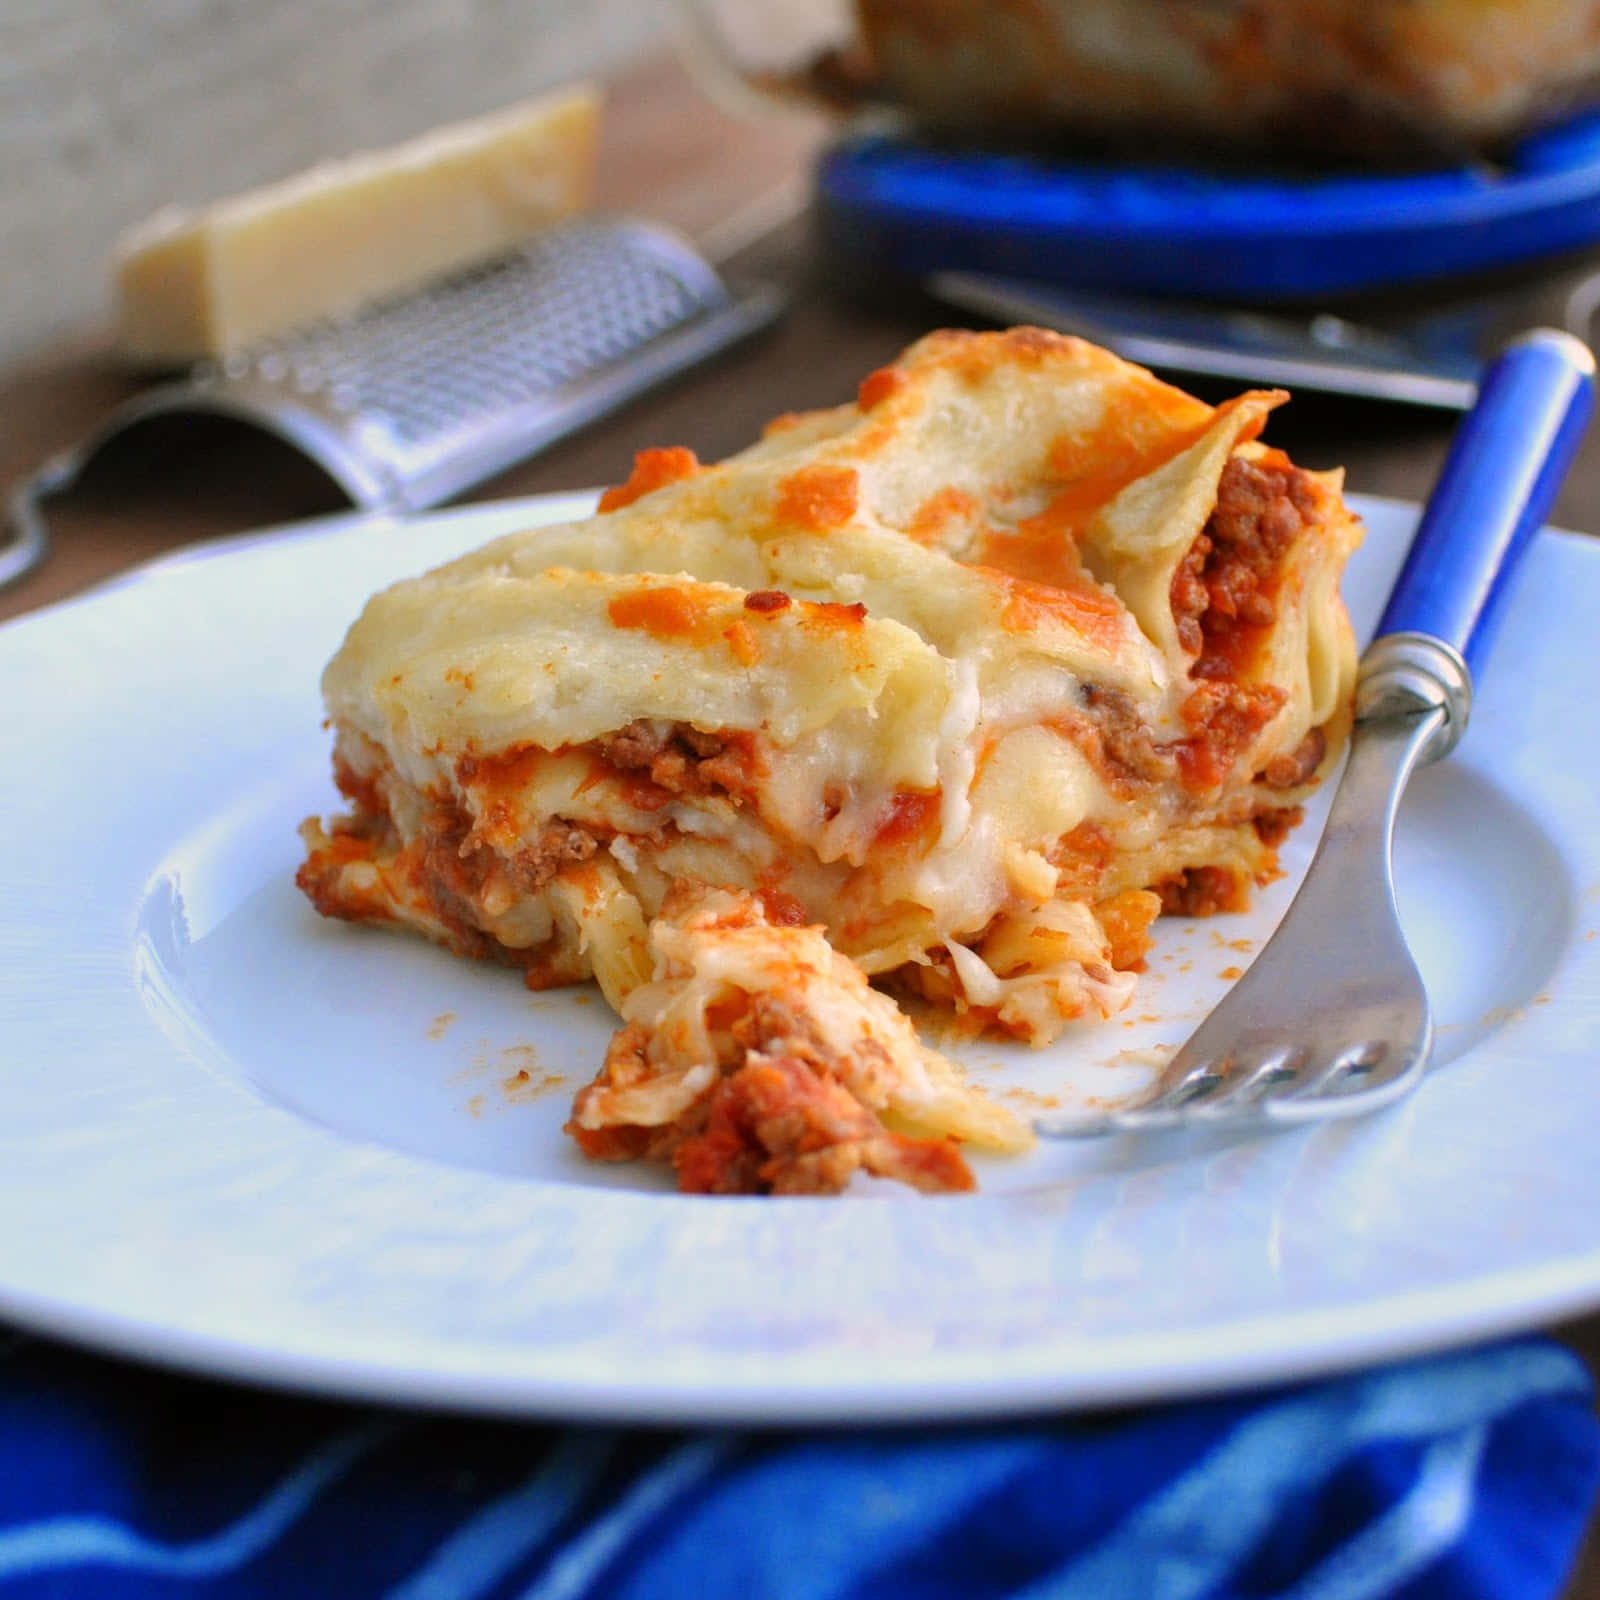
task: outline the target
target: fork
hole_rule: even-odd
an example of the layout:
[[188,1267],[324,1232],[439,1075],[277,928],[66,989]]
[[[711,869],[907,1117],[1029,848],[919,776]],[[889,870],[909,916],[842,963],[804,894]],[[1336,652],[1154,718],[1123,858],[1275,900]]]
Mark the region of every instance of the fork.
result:
[[1037,1120],[1040,1136],[1064,1138],[1152,1130],[1186,1124],[1293,1122],[1371,1112],[1404,1096],[1421,1080],[1431,1051],[1432,1023],[1427,994],[1399,924],[1392,879],[1392,835],[1401,795],[1413,771],[1450,753],[1466,728],[1473,690],[1512,569],[1550,510],[1594,407],[1595,360],[1587,346],[1568,333],[1538,328],[1511,341],[1487,371],[1454,441],[1359,672],[1349,757],[1309,872],[1279,927],[1242,978],[1176,1054],[1148,1095],[1131,1106]]

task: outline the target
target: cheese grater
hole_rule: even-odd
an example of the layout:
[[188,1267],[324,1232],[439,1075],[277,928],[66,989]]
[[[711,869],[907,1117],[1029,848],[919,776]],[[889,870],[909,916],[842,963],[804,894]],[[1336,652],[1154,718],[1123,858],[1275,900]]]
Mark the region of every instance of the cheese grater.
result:
[[440,504],[772,321],[783,307],[780,292],[766,284],[734,291],[688,243],[666,229],[633,219],[587,217],[543,231],[510,254],[347,317],[319,322],[145,391],[114,410],[79,446],[55,456],[11,495],[12,539],[0,546],[0,588],[36,568],[49,546],[42,501],[68,488],[101,449],[124,431],[153,417],[176,414],[221,416],[258,427],[310,457],[365,512],[406,513]]

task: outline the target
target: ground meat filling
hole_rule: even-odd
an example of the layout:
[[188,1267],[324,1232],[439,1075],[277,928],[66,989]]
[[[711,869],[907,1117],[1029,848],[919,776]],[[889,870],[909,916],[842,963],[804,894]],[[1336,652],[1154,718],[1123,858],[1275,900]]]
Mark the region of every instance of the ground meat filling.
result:
[[749,734],[705,732],[683,723],[665,724],[649,719],[636,719],[615,733],[602,736],[592,746],[603,761],[622,772],[640,774],[670,795],[722,792],[738,805],[748,797],[756,775],[753,741]]
[[1166,780],[1172,771],[1171,753],[1158,747],[1136,701],[1124,691],[1090,681],[1079,688],[1079,699],[1090,716],[1093,736],[1099,746],[1101,772],[1121,790]]
[[[564,872],[589,861],[605,848],[612,831],[556,816],[526,821],[499,787],[513,781],[516,765],[544,753],[527,747],[494,757],[464,756],[457,765],[457,779],[476,796],[477,817],[454,794],[430,793],[409,839],[402,839],[389,813],[385,784],[395,781],[386,767],[373,774],[336,755],[334,777],[352,805],[351,814],[330,824],[333,843],[301,865],[296,881],[322,914],[352,920],[395,920],[394,912],[370,891],[356,893],[343,871],[355,858],[390,861],[384,871],[409,885],[412,900],[427,907],[453,950],[466,956],[502,960],[522,969],[531,985],[580,981],[585,975],[571,959],[553,960],[553,949],[506,948],[486,928],[513,903],[514,894],[537,895]],[[738,732],[711,734],[686,725],[640,719],[584,747],[627,783],[630,799],[648,811],[658,809],[676,795],[717,793],[742,806],[760,771],[752,737]]]
[[1200,679],[1234,676],[1244,650],[1276,620],[1275,579],[1284,554],[1316,515],[1316,490],[1310,475],[1284,463],[1252,461],[1235,455],[1223,466],[1214,511],[1172,578],[1170,596],[1180,644],[1197,657],[1191,675]]
[[353,825],[388,825],[387,807],[382,795],[377,777],[359,772],[342,753],[336,750],[333,759],[333,774],[337,788],[352,804],[355,813],[350,820]]
[[1225,868],[1214,866],[1202,866],[1189,869],[1154,886],[1161,897],[1163,915],[1198,917],[1248,909],[1250,885],[1246,878]]
[[594,1096],[638,1087],[653,1078],[649,1031],[635,1022],[616,1034],[599,1077],[578,1094],[567,1130],[588,1158],[613,1161],[643,1159],[671,1164],[682,1192],[730,1194],[828,1194],[840,1192],[857,1172],[902,1182],[924,1192],[968,1191],[976,1182],[955,1141],[912,1136],[893,1131],[841,1081],[824,1043],[780,995],[763,993],[743,997],[742,1008],[719,1019],[728,1043],[718,1056],[719,1073],[709,1089],[670,1123],[649,1128],[633,1124],[584,1126],[584,1110]]
[[401,850],[400,863],[425,890],[425,899],[450,933],[452,949],[475,958],[497,960],[521,969],[530,988],[545,988],[583,980],[586,974],[575,954],[552,943],[524,949],[505,945],[485,929],[482,923],[507,900],[506,879],[528,894],[540,891],[567,866],[587,860],[601,848],[600,841],[578,825],[555,817],[542,825],[536,837],[507,856],[473,835],[469,813],[452,800],[441,800],[425,814],[417,835]]
[[561,818],[553,818],[541,827],[536,840],[512,854],[508,863],[512,875],[519,887],[529,892],[536,892],[543,888],[567,866],[587,861],[601,848],[600,841],[581,825]]
[[[1309,475],[1289,465],[1234,456],[1222,467],[1214,511],[1173,575],[1169,596],[1180,644],[1196,658],[1189,675],[1198,683],[1182,714],[1194,733],[1186,740],[1158,746],[1129,698],[1108,686],[1086,684],[1079,693],[1092,730],[1066,730],[1093,745],[1102,774],[1124,792],[1141,784],[1167,781],[1176,762],[1180,778],[1190,788],[1208,791],[1224,781],[1230,763],[1282,706],[1281,691],[1247,686],[1238,680],[1250,654],[1277,618],[1276,590],[1284,556],[1317,515],[1316,486]],[[1307,782],[1320,764],[1326,746],[1319,733],[1291,755],[1275,758],[1264,778],[1270,788],[1293,788]]]
[[[1059,719],[1057,726],[1083,750],[1114,794],[1127,798],[1144,787],[1169,781],[1175,772],[1187,789],[1208,793],[1225,782],[1234,761],[1284,704],[1284,691],[1272,686],[1256,687],[1230,682],[1205,681],[1197,685],[1181,708],[1182,723],[1193,731],[1187,737],[1159,745],[1132,698],[1122,691],[1093,683],[1082,686],[1078,696],[1088,715]],[[1299,750],[1294,757],[1278,757],[1272,768],[1281,775],[1300,770]]]
[[344,869],[357,860],[387,864],[382,869],[389,880],[405,884],[411,899],[427,908],[452,951],[469,958],[496,960],[521,969],[530,986],[543,987],[579,981],[586,975],[572,959],[552,959],[552,950],[510,948],[487,931],[485,924],[512,889],[535,895],[567,868],[591,859],[605,841],[579,823],[556,817],[546,819],[529,839],[518,838],[514,850],[498,843],[516,830],[494,818],[494,807],[478,820],[453,796],[431,792],[410,839],[403,839],[390,816],[379,776],[358,772],[347,760],[335,758],[337,785],[352,803],[352,812],[330,824],[328,843],[299,866],[295,881],[322,915],[354,921],[396,920],[394,910],[370,888],[350,885]]
[[1267,765],[1261,774],[1261,781],[1269,788],[1284,790],[1299,788],[1310,782],[1324,760],[1327,749],[1326,736],[1321,728],[1312,728],[1294,751],[1276,756]]
[[1285,692],[1275,686],[1250,686],[1237,683],[1205,681],[1198,685],[1179,712],[1184,723],[1195,730],[1193,736],[1174,745],[1179,774],[1186,787],[1198,791],[1217,790],[1225,781],[1233,763],[1284,704]]
[[704,1128],[680,1142],[671,1156],[681,1191],[691,1193],[833,1194],[842,1190],[857,1171],[902,1182],[925,1192],[969,1191],[976,1186],[969,1168],[952,1141],[911,1138],[888,1130],[839,1081],[798,1055],[752,1053],[744,1065],[717,1083],[706,1102]]
[[1271,810],[1257,814],[1251,824],[1260,842],[1269,849],[1276,850],[1304,818],[1304,808],[1299,805]]
[[451,802],[440,802],[423,817],[420,830],[406,851],[416,853],[416,873],[426,886],[428,903],[435,908],[442,921],[477,955],[490,954],[497,943],[477,927],[479,901],[492,861],[491,854],[470,840],[470,819],[463,809]]

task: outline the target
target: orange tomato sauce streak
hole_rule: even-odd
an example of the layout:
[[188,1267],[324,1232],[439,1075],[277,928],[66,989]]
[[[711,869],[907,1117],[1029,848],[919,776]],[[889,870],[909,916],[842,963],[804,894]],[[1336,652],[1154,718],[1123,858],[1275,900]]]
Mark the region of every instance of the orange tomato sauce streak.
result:
[[698,474],[702,469],[695,452],[685,447],[648,448],[636,453],[630,477],[624,484],[607,489],[601,496],[598,507],[601,513],[619,509],[658,489]]
[[1066,627],[1108,652],[1115,650],[1122,638],[1127,613],[1121,601],[1084,575],[1073,581],[1043,583],[1012,577],[1002,619],[1005,626],[1018,632],[1053,624]]
[[464,754],[456,763],[456,780],[463,788],[471,787],[488,801],[497,801],[517,796],[534,781],[539,766],[548,759],[549,753],[536,745],[522,745],[488,755]]
[[906,530],[909,537],[926,546],[932,546],[939,543],[946,527],[952,522],[966,520],[974,514],[977,508],[973,497],[961,489],[951,486],[937,491],[917,508]]
[[607,607],[609,619],[618,628],[643,630],[655,637],[702,640],[712,631],[704,598],[678,587],[661,586],[640,589],[613,597]]
[[858,476],[853,468],[818,465],[800,469],[779,482],[776,509],[778,520],[812,531],[824,531],[847,524],[856,513],[859,497]]
[[661,640],[683,640],[702,648],[720,639],[742,665],[751,666],[760,658],[760,642],[756,631],[742,615],[728,622],[711,614],[712,598],[682,587],[658,586],[616,596],[608,602],[607,611],[611,624],[622,629],[637,629]]
[[941,802],[941,791],[896,790],[890,798],[884,817],[874,831],[874,845],[886,847],[906,842],[926,831],[937,818]]
[[897,367],[887,366],[875,370],[867,375],[858,385],[857,400],[859,409],[864,412],[871,410],[901,390],[907,382],[904,375]]
[[1113,967],[1119,970],[1143,970],[1143,959],[1151,944],[1148,929],[1161,910],[1160,896],[1146,890],[1126,890],[1095,906],[1095,913],[1108,942]]

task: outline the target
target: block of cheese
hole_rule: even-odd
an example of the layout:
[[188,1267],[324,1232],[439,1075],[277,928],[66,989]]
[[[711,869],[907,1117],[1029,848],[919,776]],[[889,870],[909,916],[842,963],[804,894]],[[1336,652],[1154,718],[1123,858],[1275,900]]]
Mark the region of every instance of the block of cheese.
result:
[[122,236],[114,259],[120,353],[141,364],[170,365],[229,354],[319,317],[343,314],[506,251],[540,227],[590,204],[600,98],[582,84],[483,117],[440,128],[393,148],[329,161],[297,175],[196,210],[168,208]]

